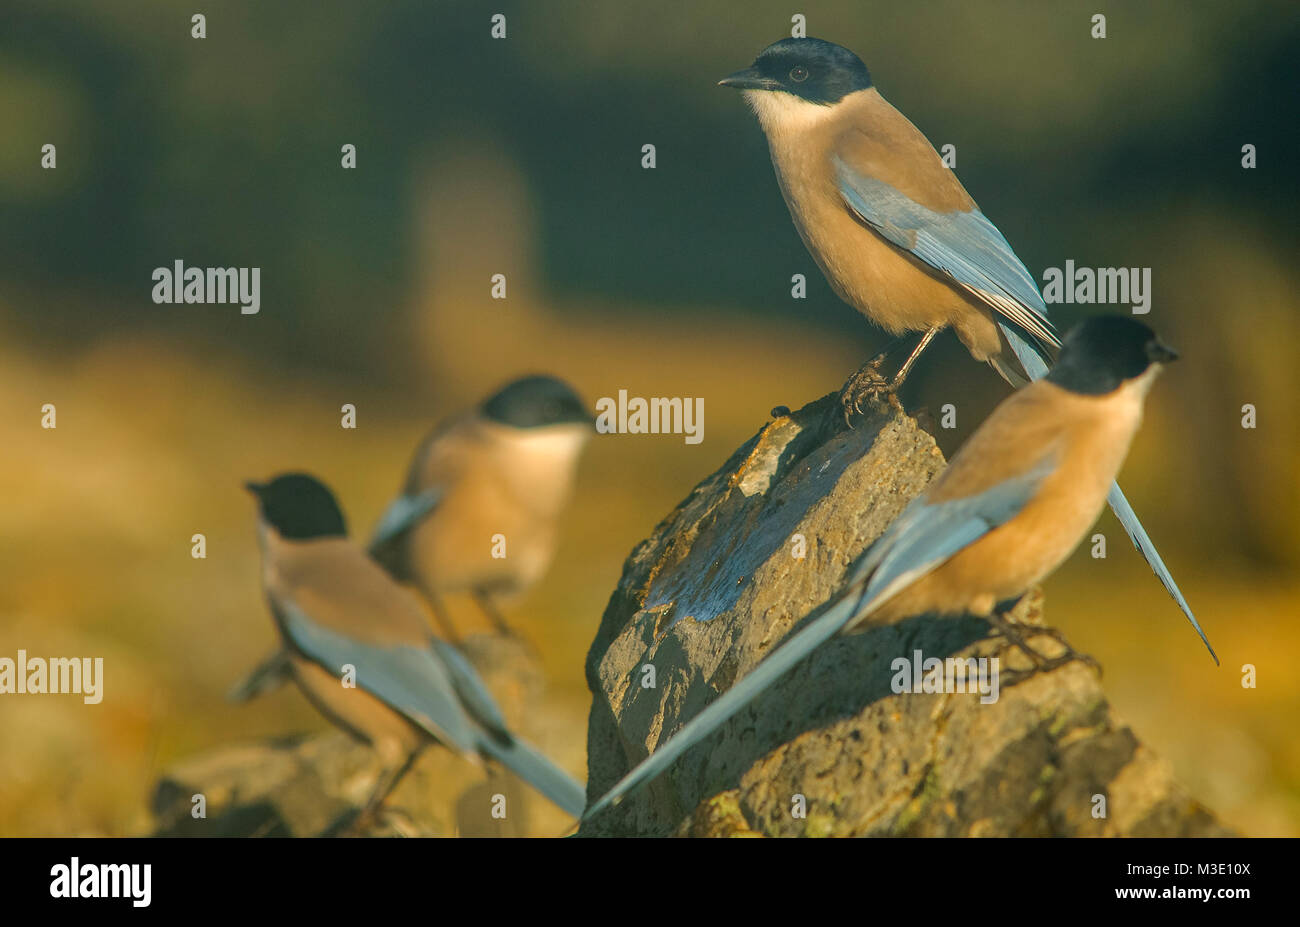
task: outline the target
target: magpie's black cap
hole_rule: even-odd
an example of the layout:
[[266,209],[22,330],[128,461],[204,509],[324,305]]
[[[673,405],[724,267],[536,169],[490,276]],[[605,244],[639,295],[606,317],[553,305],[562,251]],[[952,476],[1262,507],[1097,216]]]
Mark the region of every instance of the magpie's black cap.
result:
[[1071,391],[1087,395],[1101,395],[1112,392],[1125,382],[1141,375],[1153,364],[1170,362],[1179,358],[1177,352],[1160,341],[1154,331],[1144,324],[1128,316],[1108,315],[1090,318],[1071,329],[1064,339],[1058,361],[1046,377],[1048,381]]
[[285,539],[300,540],[328,537],[346,537],[346,527],[343,515],[332,492],[317,479],[305,473],[281,474],[266,483],[246,482],[244,487],[256,496],[262,516]]
[[499,423],[523,429],[570,423],[592,424],[594,420],[578,395],[569,385],[554,377],[542,375],[534,375],[518,379],[508,384],[489,397],[482,405],[482,412],[486,418]]
[[719,81],[719,85],[749,90],[785,91],[817,104],[827,105],[835,103],[850,93],[868,88],[872,85],[869,73],[864,63],[851,51],[833,43],[814,38],[787,38],[772,44],[761,52],[751,67],[732,74]]

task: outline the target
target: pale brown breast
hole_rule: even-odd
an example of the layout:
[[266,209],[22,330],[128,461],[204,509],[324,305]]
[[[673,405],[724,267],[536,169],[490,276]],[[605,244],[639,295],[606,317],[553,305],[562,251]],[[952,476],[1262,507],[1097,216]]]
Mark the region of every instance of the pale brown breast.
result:
[[[554,555],[560,513],[571,497],[578,458],[590,430],[572,425],[522,430],[479,421],[457,433],[425,469],[423,479],[444,489],[436,510],[409,534],[408,560],[421,582],[435,591],[491,590],[505,596],[526,590],[544,574]],[[495,556],[504,545],[505,557]]]

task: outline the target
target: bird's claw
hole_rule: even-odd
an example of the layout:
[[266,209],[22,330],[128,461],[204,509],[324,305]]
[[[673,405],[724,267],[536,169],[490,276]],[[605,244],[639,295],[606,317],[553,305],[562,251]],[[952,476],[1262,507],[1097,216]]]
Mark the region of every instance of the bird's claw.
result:
[[846,424],[852,427],[853,417],[864,413],[864,402],[885,402],[891,405],[898,406],[894,383],[881,374],[880,367],[884,358],[880,357],[863,366],[848,379],[840,391],[840,401]]
[[[1081,662],[1089,666],[1101,676],[1101,666],[1092,656],[1075,651],[1060,631],[1054,628],[1036,625],[1021,625],[995,612],[988,617],[989,624],[997,630],[998,634],[1025,654],[1034,665],[1029,670],[1013,670],[1002,674],[1001,684],[1005,687],[1012,686],[1032,676],[1054,670],[1073,662]],[[1047,636],[1064,647],[1064,652],[1054,657],[1049,657],[1029,645],[1028,637]]]

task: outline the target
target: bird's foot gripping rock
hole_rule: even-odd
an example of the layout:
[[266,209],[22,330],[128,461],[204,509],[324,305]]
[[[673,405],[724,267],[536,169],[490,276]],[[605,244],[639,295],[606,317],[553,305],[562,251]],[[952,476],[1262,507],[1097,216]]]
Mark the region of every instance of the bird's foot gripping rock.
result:
[[864,413],[864,403],[881,403],[891,406],[901,412],[902,408],[895,391],[895,383],[885,376],[880,370],[886,355],[881,355],[864,365],[846,381],[840,392],[839,397],[846,424],[851,427],[853,417]]
[[[1026,625],[1013,621],[995,610],[986,619],[998,634],[1025,654],[1034,666],[1026,670],[1013,670],[1003,673],[1001,684],[1004,688],[1013,686],[1032,676],[1054,670],[1075,661],[1081,662],[1091,667],[1100,677],[1101,667],[1092,656],[1075,651],[1059,630],[1039,625]],[[1028,639],[1046,635],[1058,644],[1062,652],[1049,656],[1031,646]]]

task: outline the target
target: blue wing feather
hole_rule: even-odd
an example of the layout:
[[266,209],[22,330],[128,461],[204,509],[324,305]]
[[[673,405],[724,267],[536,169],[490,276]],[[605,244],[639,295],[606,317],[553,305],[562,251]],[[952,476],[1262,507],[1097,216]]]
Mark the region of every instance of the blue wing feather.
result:
[[449,673],[449,678],[461,702],[477,722],[500,736],[510,737],[507,724],[498,706],[482,678],[476,670],[456,647],[444,641],[434,638],[431,643]]
[[406,645],[377,646],[360,642],[322,627],[292,603],[280,602],[280,608],[287,634],[294,646],[307,656],[332,672],[340,672],[345,663],[355,666],[357,686],[377,697],[450,747],[465,752],[474,751],[478,738],[468,716],[461,706],[450,674],[440,659],[429,649]]
[[939,212],[923,206],[883,181],[861,174],[837,156],[834,160],[839,190],[847,205],[858,217],[890,241],[937,270],[952,277],[962,287],[1044,344],[1055,347],[1060,343],[1035,282],[999,230],[977,208],[967,212]]

